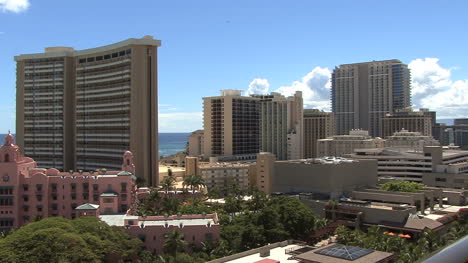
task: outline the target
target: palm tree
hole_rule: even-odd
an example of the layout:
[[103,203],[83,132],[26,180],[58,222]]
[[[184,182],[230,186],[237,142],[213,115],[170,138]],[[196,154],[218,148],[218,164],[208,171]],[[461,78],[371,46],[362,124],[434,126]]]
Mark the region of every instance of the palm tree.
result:
[[170,233],[169,233],[164,242],[163,248],[164,248],[165,253],[168,253],[173,255],[175,259],[176,263],[177,261],[177,252],[179,251],[183,251],[187,243],[186,242],[182,233],[181,233],[176,229],[175,229]]
[[175,183],[175,179],[171,176],[167,176],[161,181],[160,186],[165,190],[166,195],[171,188],[172,190],[172,188]]
[[175,214],[178,212],[180,204],[180,202],[178,199],[171,197],[169,198],[167,197],[163,199],[161,207],[161,210],[169,215]]
[[203,178],[199,175],[192,175],[185,178],[183,184],[185,186],[189,186],[193,194],[195,191],[195,189],[198,189],[203,186],[204,188],[205,184]]

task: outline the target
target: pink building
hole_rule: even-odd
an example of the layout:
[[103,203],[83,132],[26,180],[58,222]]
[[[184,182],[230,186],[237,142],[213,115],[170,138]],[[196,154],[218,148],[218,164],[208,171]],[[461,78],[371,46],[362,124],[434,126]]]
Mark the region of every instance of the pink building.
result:
[[61,172],[54,168],[48,169],[38,168],[34,160],[21,154],[18,146],[14,144],[14,137],[9,133],[5,138],[5,143],[0,148],[0,231],[19,227],[27,223],[44,217],[59,216],[72,219],[78,216],[76,208],[81,205],[90,203],[99,205],[99,214],[125,213],[133,202],[136,189],[134,171],[133,156],[131,152],[125,152],[123,158],[122,171],[90,172]]
[[164,241],[167,235],[175,229],[182,233],[187,244],[200,247],[201,242],[217,241],[220,237],[220,226],[218,220],[217,214],[208,214],[206,215],[191,215],[169,216],[150,216],[146,217],[127,215],[100,215],[101,220],[111,225],[124,227],[127,233],[134,237],[140,238],[144,243],[145,248],[149,251],[154,253],[161,254],[163,250]]

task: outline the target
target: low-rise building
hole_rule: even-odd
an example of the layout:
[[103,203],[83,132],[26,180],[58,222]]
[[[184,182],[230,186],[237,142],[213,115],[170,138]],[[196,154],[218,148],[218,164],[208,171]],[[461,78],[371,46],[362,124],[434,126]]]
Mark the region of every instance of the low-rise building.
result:
[[215,163],[201,163],[199,167],[200,173],[208,190],[215,188],[219,190],[222,189],[226,189],[230,184],[235,184],[241,189],[248,189],[249,185],[249,169],[252,164],[246,163],[234,163],[219,162]]
[[385,147],[406,147],[421,150],[426,146],[438,146],[440,145],[439,141],[435,140],[432,136],[427,136],[423,135],[419,132],[410,132],[405,129],[400,130],[402,131],[395,132],[392,136],[388,136],[384,143]]
[[340,157],[353,153],[355,149],[370,148],[384,148],[384,141],[380,138],[374,138],[369,135],[368,131],[362,130],[351,130],[348,135],[336,135],[325,139],[321,139],[317,140],[317,157],[330,156],[336,156]]
[[112,215],[101,215],[100,219],[110,225],[115,226],[123,227],[130,235],[143,241],[145,249],[153,253],[161,254],[163,251],[164,242],[167,236],[175,229],[183,235],[185,241],[197,247],[201,247],[201,242],[213,242],[219,239],[220,235],[220,226],[219,224],[217,214],[197,215],[163,216],[151,216],[145,217],[126,214],[116,214]]
[[357,149],[354,154],[347,155],[351,158],[356,159],[373,159],[378,161],[378,172],[379,180],[404,180],[418,182],[423,182],[423,176],[428,173],[440,173],[441,169],[448,171],[451,169],[458,170],[460,174],[468,175],[468,151],[445,149],[439,146],[427,146],[420,150],[404,147],[399,148],[393,147],[366,149]]
[[377,166],[377,162],[370,160],[352,160],[341,158],[325,158],[279,161],[275,161],[275,157],[268,153],[260,153],[257,158],[256,169],[256,183],[259,189],[267,193],[282,192],[290,193],[294,192],[298,193],[302,192],[317,193],[326,196],[331,199],[335,199],[346,193],[362,187],[374,186],[377,182],[376,174]]

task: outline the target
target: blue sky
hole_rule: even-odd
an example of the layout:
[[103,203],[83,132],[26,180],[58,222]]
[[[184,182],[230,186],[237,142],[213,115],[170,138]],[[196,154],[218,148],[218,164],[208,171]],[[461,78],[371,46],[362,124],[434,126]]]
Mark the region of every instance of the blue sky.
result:
[[428,107],[438,111],[439,118],[468,117],[468,58],[467,54],[468,32],[468,1],[348,1],[270,1],[256,0],[164,1],[130,1],[84,0],[80,1],[18,0],[0,0],[0,133],[15,127],[15,65],[13,55],[42,52],[45,46],[71,46],[78,50],[108,44],[129,38],[150,35],[163,41],[159,52],[159,88],[160,132],[187,132],[202,128],[202,97],[217,95],[220,89],[239,89],[257,93],[277,91],[287,95],[297,90],[303,90],[306,106],[329,110],[329,73],[336,65],[364,61],[398,58],[411,66],[413,78],[413,104],[417,107]]

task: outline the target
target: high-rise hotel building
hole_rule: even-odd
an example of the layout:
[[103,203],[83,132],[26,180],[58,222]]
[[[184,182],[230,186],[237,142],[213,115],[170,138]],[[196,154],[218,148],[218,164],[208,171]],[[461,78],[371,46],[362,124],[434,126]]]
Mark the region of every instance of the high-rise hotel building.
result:
[[210,97],[203,98],[204,102],[204,157],[220,157],[234,159],[254,159],[260,148],[260,141],[259,136],[260,132],[259,117],[260,119],[259,102],[258,98],[242,96],[240,90],[222,90],[220,96]]
[[331,93],[332,109],[336,119],[336,133],[340,135],[348,134],[351,129],[360,129],[369,130],[371,137],[381,136],[381,119],[388,113],[394,112],[398,109],[403,109],[410,106],[410,71],[407,65],[396,59],[395,60],[375,61],[362,63],[348,64],[341,65],[335,68],[332,74],[332,89]]
[[260,150],[263,152],[269,152],[275,154],[276,158],[280,160],[297,159],[302,159],[304,150],[303,131],[303,100],[301,91],[297,91],[293,96],[286,97],[278,93],[274,93],[263,95],[250,95],[259,99],[260,111]]
[[69,47],[60,47],[46,48],[44,53],[19,55],[15,57],[17,64],[17,142],[20,147],[25,149],[25,154],[35,159],[41,167],[54,167],[64,170],[73,170],[120,169],[122,154],[128,150],[133,152],[137,169],[136,175],[144,179],[148,185],[156,185],[158,178],[158,139],[157,90],[157,49],[162,43],[149,35],[139,39],[130,39],[106,46],[83,50],[75,50]]
[[304,112],[304,158],[315,158],[319,157],[317,152],[317,148],[318,140],[327,138],[334,135],[334,130],[335,126],[334,117],[333,113],[321,111],[317,109],[305,109]]

